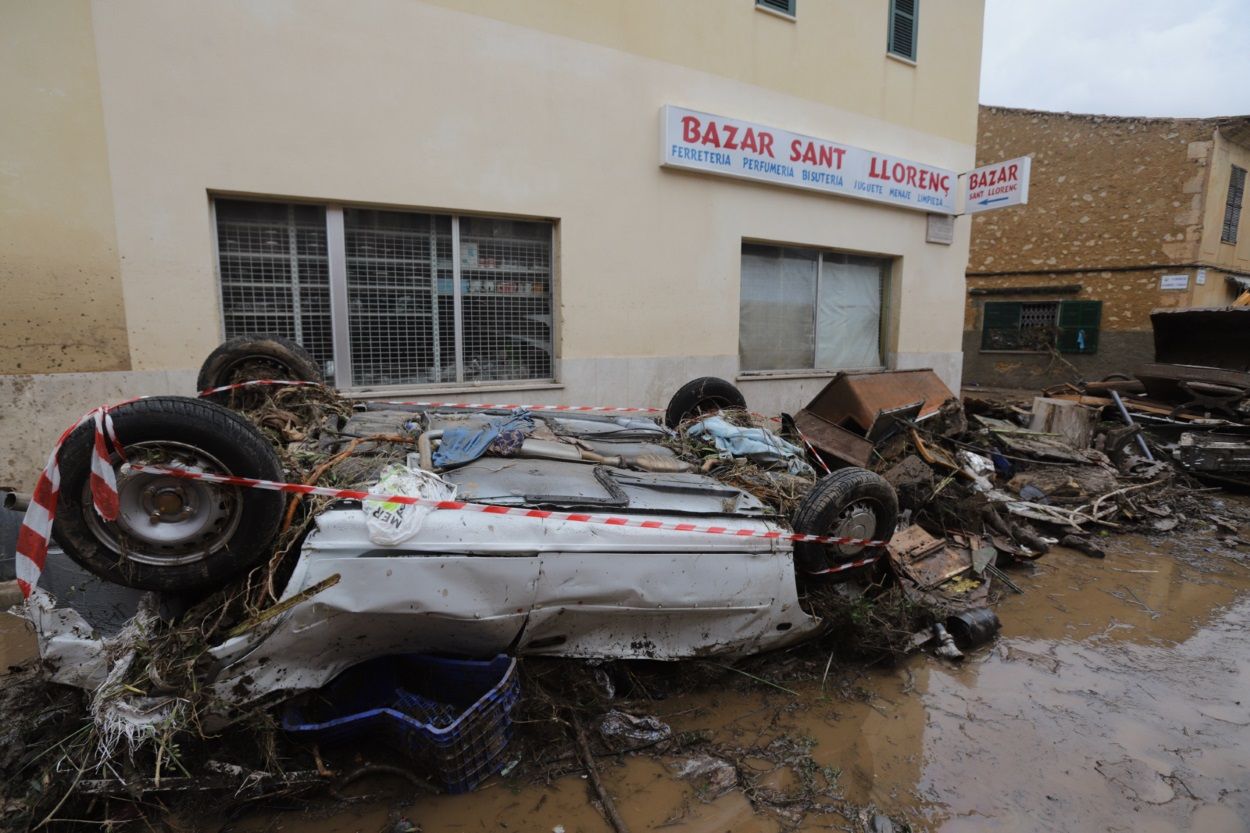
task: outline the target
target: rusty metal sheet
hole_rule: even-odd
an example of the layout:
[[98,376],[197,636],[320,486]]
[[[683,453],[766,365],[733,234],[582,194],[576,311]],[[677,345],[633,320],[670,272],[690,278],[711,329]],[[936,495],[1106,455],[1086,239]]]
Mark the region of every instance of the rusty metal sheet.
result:
[[812,444],[822,455],[826,454],[850,465],[865,467],[871,462],[873,443],[806,410],[800,410],[794,417],[795,424],[806,440]]
[[949,546],[942,540],[934,537],[918,526],[913,525],[895,534],[887,547],[888,556],[893,564],[922,588],[932,588],[972,568],[972,560],[970,551]]
[[804,410],[834,425],[849,429],[861,435],[868,433],[882,412],[906,407],[922,401],[918,418],[922,419],[938,411],[943,403],[955,395],[931,369],[911,370],[837,375],[810,401]]

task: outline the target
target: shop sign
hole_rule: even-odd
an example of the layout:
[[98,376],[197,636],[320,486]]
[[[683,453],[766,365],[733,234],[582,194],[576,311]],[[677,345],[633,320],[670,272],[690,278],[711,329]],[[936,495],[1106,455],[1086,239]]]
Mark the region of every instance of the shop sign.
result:
[[1027,203],[1031,157],[1021,157],[977,168],[968,174],[965,213],[969,214]]
[[661,167],[685,169],[778,184],[941,214],[955,214],[956,172],[868,150],[763,125],[666,105],[661,112],[662,142]]

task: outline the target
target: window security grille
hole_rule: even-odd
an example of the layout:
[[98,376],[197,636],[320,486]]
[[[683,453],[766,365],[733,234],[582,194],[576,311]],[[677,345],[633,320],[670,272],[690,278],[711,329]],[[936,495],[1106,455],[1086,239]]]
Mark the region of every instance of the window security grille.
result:
[[888,52],[915,61],[917,56],[918,12],[919,0],[891,0],[889,19]]
[[1227,243],[1236,243],[1238,228],[1244,196],[1246,175],[1246,170],[1236,166],[1232,166],[1221,237],[1221,241]]
[[1057,320],[1059,308],[1058,302],[1021,303],[1020,322],[1020,349],[1044,351],[1055,341]]
[[225,338],[257,333],[278,334],[303,345],[327,373],[331,369],[332,351],[325,210],[317,206],[220,200],[216,202],[217,237]]
[[552,376],[551,331],[551,227],[541,223],[462,217],[459,238],[461,275],[464,379],[468,381],[495,379],[540,379]]
[[[337,358],[340,386],[365,387],[553,378],[552,224],[398,211],[218,200],[217,210],[223,306],[227,337],[247,332],[278,332],[304,344],[323,365]],[[255,267],[234,252],[273,251]],[[256,292],[258,267],[270,270]],[[331,313],[331,291],[343,306]],[[335,334],[344,355],[335,356]],[[327,238],[331,250],[342,255],[327,257]]]
[[756,6],[764,8],[791,16],[795,16],[797,0],[756,0]]
[[353,386],[421,384],[455,380],[454,328],[451,257],[451,218],[432,215],[347,208],[344,212],[348,322]]

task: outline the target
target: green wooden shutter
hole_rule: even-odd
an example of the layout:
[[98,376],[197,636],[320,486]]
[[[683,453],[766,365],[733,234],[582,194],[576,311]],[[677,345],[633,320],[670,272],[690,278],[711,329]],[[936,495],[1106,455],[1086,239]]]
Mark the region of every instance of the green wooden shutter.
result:
[[1064,353],[1093,353],[1097,351],[1102,301],[1080,301],[1070,300],[1060,302],[1059,317],[1058,350]]
[[796,16],[796,8],[797,0],[756,0],[756,5],[791,16]]
[[889,17],[888,52],[915,61],[917,54],[918,26],[918,8],[919,0],[891,0]]
[[984,304],[983,317],[983,330],[981,350],[1012,350],[1020,348],[1020,331],[1022,304],[1018,302],[988,302]]

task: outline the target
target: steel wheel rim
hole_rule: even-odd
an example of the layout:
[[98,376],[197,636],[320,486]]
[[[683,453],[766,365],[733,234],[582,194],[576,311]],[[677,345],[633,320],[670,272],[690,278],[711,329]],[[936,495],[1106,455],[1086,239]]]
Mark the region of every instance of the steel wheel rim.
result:
[[[878,520],[878,506],[876,502],[868,499],[862,499],[848,504],[839,514],[828,534],[834,537],[846,537],[870,540],[874,539]],[[848,557],[858,555],[866,548],[862,545],[839,544],[831,546],[839,556]]]
[[[200,561],[225,547],[239,526],[242,513],[242,503],[238,488],[158,474],[136,473],[125,475],[118,473],[119,516],[115,522],[104,521],[94,509],[89,478],[83,487],[82,505],[85,519],[94,536],[108,549],[132,562],[153,566],[179,566]],[[231,473],[218,459],[200,449],[182,442],[139,442],[126,448],[131,459],[149,464],[201,470],[223,474]],[[115,456],[110,462],[117,470],[122,460]]]

